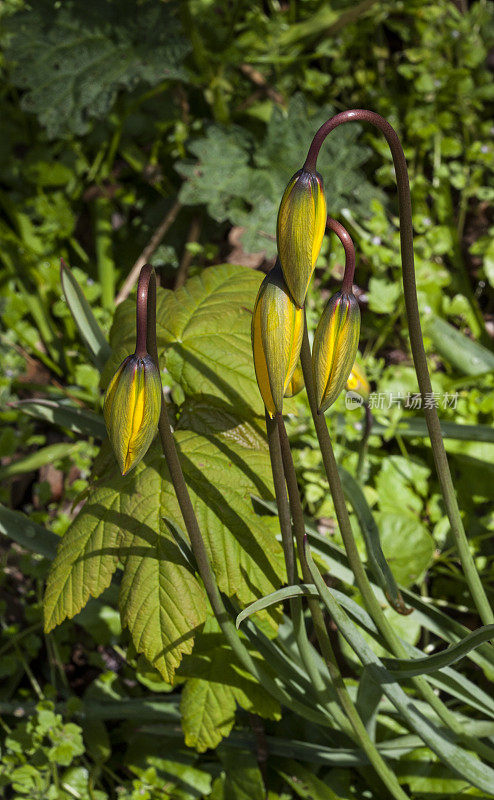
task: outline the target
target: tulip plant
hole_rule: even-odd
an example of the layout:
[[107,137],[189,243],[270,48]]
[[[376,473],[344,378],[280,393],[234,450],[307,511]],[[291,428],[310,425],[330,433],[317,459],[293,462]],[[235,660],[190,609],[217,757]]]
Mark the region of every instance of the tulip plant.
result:
[[[484,626],[436,656],[425,657],[400,639],[384,610],[375,585],[379,583],[395,613],[411,614],[384,558],[378,536],[358,483],[338,468],[324,414],[346,387],[368,397],[369,385],[356,360],[361,314],[353,289],[355,250],[349,234],[340,223],[328,216],[322,176],[316,171],[317,157],[327,135],[341,124],[354,121],[371,123],[384,134],[392,154],[398,186],[403,280],[411,347],[421,394],[432,392],[421,332],[415,284],[410,193],[404,154],[395,131],[381,116],[366,110],[350,110],[331,118],[316,132],[303,167],[290,180],[281,200],[277,228],[278,260],[262,282],[254,306],[251,330],[255,373],[264,405],[267,436],[288,584],[240,611],[221,592],[189,490],[161,389],[156,332],[156,281],[153,268],[145,265],[140,274],[137,297],[137,337],[135,353],[125,359],[108,385],[103,410],[109,438],[122,475],[134,469],[145,455],[157,430],[187,535],[184,545],[193,569],[199,575],[216,622],[239,664],[279,703],[304,718],[336,731],[362,751],[388,795],[401,800],[408,797],[375,738],[375,717],[383,696],[402,726],[473,786],[488,793],[494,785],[494,746],[479,726],[469,725],[442,700],[449,687],[461,692],[455,672],[438,672],[477,646],[485,661],[494,665],[494,653],[487,642],[494,634],[494,617],[475,567],[458,508],[435,406],[425,405],[426,420],[446,510],[466,579]],[[364,606],[326,585],[310,547],[283,412],[284,400],[305,386],[348,563]],[[312,354],[305,312],[306,297],[326,227],[335,232],[345,248],[346,264],[341,289],[328,301],[313,336]],[[252,614],[288,600],[298,660],[288,673],[283,649],[260,632],[249,619],[240,631],[240,624]],[[344,681],[329,637],[323,608],[363,666],[357,695]],[[366,539],[370,572],[363,564],[352,532],[346,496],[356,513]],[[362,634],[362,629],[382,644],[393,658],[379,658]],[[264,658],[255,658],[247,640],[256,642]],[[403,680],[415,689],[414,699],[402,689]],[[309,616],[318,645],[308,639]],[[431,675],[443,693],[440,697],[431,684]],[[307,598],[308,617],[301,602]]]

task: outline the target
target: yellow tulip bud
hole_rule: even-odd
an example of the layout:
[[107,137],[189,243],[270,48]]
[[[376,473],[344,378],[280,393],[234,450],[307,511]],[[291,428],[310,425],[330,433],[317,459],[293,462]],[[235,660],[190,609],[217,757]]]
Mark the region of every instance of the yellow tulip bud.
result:
[[346,383],[346,390],[354,392],[360,395],[366,401],[368,400],[370,393],[370,385],[363,369],[356,361],[353,366],[349,377]]
[[255,371],[261,395],[269,413],[272,417],[277,411],[282,413],[283,399],[286,390],[291,380],[298,361],[302,342],[304,319],[303,310],[296,306],[287,288],[278,262],[262,282],[255,304],[251,329]]
[[141,356],[134,354],[124,360],[113,377],[106,392],[104,403],[104,418],[110,441],[123,476],[127,474],[145,455],[156,434],[161,408],[161,381],[159,372],[148,353]]
[[333,404],[343,389],[352,369],[357,351],[360,329],[360,312],[357,300],[353,294],[340,291],[330,299],[319,322],[314,337],[312,360],[318,410],[321,413]]
[[320,251],[326,224],[327,211],[322,176],[316,172],[300,170],[292,178],[285,189],[279,210],[277,224],[277,245],[282,268],[286,283],[293,298],[299,307],[303,306],[309,283]]
[[284,394],[285,398],[289,398],[299,393],[305,386],[302,367],[299,360],[296,367],[291,380],[286,389]]

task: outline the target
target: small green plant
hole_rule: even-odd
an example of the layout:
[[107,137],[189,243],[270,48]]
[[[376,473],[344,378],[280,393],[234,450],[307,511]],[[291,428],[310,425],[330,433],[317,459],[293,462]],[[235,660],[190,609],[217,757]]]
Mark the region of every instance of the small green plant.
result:
[[[353,370],[358,340],[360,312],[352,290],[355,262],[353,243],[343,226],[330,218],[328,224],[344,242],[347,259],[341,292],[329,301],[316,331],[312,357],[303,305],[322,239],[320,210],[326,208],[321,178],[298,185],[303,175],[316,175],[316,157],[326,136],[342,122],[368,121],[384,133],[394,158],[400,201],[403,279],[411,343],[422,397],[432,392],[423,345],[415,288],[410,195],[405,159],[397,136],[391,125],[373,111],[345,111],[323,124],[313,139],[303,170],[290,182],[281,204],[278,229],[279,262],[260,286],[252,317],[252,343],[257,379],[264,402],[269,453],[282,545],[280,552],[273,536],[264,534],[264,546],[251,528],[252,514],[235,509],[233,465],[256,486],[255,494],[265,493],[251,442],[236,446],[220,438],[222,414],[237,414],[251,395],[237,390],[246,373],[237,366],[229,383],[220,378],[223,358],[233,366],[228,349],[235,342],[238,307],[226,312],[244,272],[212,268],[191,294],[191,310],[178,306],[172,293],[157,294],[155,272],[149,265],[142,269],[137,290],[136,345],[110,380],[105,402],[105,420],[122,476],[113,477],[106,457],[84,507],[63,539],[48,578],[45,600],[45,627],[47,631],[82,608],[89,597],[102,593],[121,562],[120,613],[138,652],[142,653],[170,684],[200,649],[211,634],[219,636],[219,648],[227,647],[237,668],[252,681],[240,705],[267,717],[279,715],[278,705],[321,726],[336,729],[363,752],[389,793],[399,800],[408,797],[368,725],[384,696],[401,723],[457,775],[486,792],[494,780],[493,749],[435,693],[428,679],[477,646],[490,664],[494,656],[487,642],[494,633],[493,615],[467,543],[444,450],[436,407],[424,407],[444,501],[465,574],[484,627],[437,656],[413,655],[386,616],[370,579],[380,583],[394,611],[407,616],[414,613],[414,599],[406,605],[383,555],[375,523],[359,485],[347,472],[340,477],[323,411],[336,400]],[[365,608],[326,586],[311,551],[281,407],[300,358],[317,437],[349,565]],[[170,370],[175,362],[202,391],[202,413],[193,408],[181,416],[173,434],[166,398],[159,399],[160,346],[166,342]],[[340,672],[320,603],[362,665],[359,693],[353,697]],[[183,725],[187,742],[198,745],[223,727],[219,719],[211,721],[208,735],[198,730],[190,704],[201,702],[194,693],[194,671],[183,694]],[[208,313],[222,299],[220,314],[227,314],[218,365],[213,370],[210,343],[202,354],[193,346],[198,336],[214,336]],[[278,627],[280,601],[290,599],[289,624],[298,650],[289,658],[273,637]],[[228,535],[240,537],[237,563],[246,565],[234,589],[230,582],[236,566],[209,523],[214,516]],[[347,508],[343,482],[364,533],[372,574],[367,573],[358,551]],[[400,686],[405,678],[438,722],[434,724]],[[307,595],[310,617],[320,651],[309,640],[301,599]],[[260,611],[260,624],[241,634],[235,624]],[[362,631],[384,644],[392,658],[381,658],[369,644]],[[250,562],[249,590],[258,598],[238,615],[248,596],[243,585]],[[118,323],[118,334],[125,343],[133,333],[123,316]],[[78,320],[82,330],[95,328],[89,308]],[[211,670],[222,670],[217,649],[211,656]],[[297,275],[298,261],[306,250],[309,255],[301,276]],[[163,455],[150,446],[157,427]],[[215,296],[209,305],[202,294],[208,286]],[[216,462],[214,452],[227,454],[228,464]]]

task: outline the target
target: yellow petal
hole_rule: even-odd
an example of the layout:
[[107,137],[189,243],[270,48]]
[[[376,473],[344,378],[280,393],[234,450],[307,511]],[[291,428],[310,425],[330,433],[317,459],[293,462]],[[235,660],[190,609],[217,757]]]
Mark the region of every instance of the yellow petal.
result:
[[319,322],[314,337],[312,360],[318,410],[325,411],[337,398],[343,389],[352,369],[357,351],[360,329],[360,312],[357,300],[352,293],[338,292],[328,303]]
[[303,331],[303,311],[296,306],[285,284],[278,262],[261,284],[254,310],[252,325],[252,342],[256,375],[261,395],[271,416],[277,411],[282,414],[284,392],[290,382],[300,354]]
[[292,178],[286,188],[279,209],[277,225],[277,239],[280,261],[286,283],[295,302],[299,307],[303,306],[308,287],[321,246],[326,224],[326,203],[321,174],[300,170]]
[[147,451],[156,433],[161,409],[161,382],[158,370],[149,355],[139,356],[135,354],[125,359],[115,374],[108,387],[104,403],[104,417],[110,441],[121,470],[124,475],[137,465]]

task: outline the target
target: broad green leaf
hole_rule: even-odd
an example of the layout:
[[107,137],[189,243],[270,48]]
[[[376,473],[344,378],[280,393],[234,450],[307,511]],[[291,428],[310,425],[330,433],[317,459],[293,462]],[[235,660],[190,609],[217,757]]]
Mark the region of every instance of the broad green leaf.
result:
[[211,658],[208,664],[208,669],[203,678],[190,678],[183,689],[181,703],[182,725],[187,746],[195,748],[199,752],[204,752],[208,749],[215,749],[220,741],[230,733],[235,721],[236,702],[231,688],[223,682],[223,673],[231,654],[219,648]]
[[[71,618],[83,608],[90,597],[98,597],[109,584],[118,562],[118,547],[120,536],[120,519],[126,503],[126,495],[120,496],[112,486],[99,486],[91,490],[89,500],[61,539],[56,556],[48,576],[44,599],[44,610],[45,630],[49,631],[62,622],[66,618]],[[133,520],[124,518],[128,525],[135,525]]]
[[[183,653],[191,653],[195,629],[204,621],[205,612],[203,594],[171,532],[166,520],[170,520],[181,530],[184,524],[165,461],[159,448],[155,445],[136,469],[123,478],[116,468],[104,471],[98,483],[90,490],[87,502],[63,538],[48,580],[45,598],[45,623],[48,630],[79,611],[91,596],[98,596],[109,583],[119,557],[124,566],[121,588],[120,605],[123,623],[128,626],[136,648],[170,681]],[[276,540],[277,520],[256,515],[250,499],[253,492],[270,497],[269,460],[266,446],[261,450],[250,450],[213,436],[206,438],[188,431],[177,431],[175,437],[191,498],[220,589],[231,597],[235,596],[244,604],[280,586],[284,575],[284,564],[281,547]]]
[[70,429],[73,433],[77,433],[86,436],[93,436],[99,439],[106,438],[106,431],[103,417],[69,402],[44,399],[21,400],[15,405],[28,415],[55,425]]
[[176,428],[190,430],[203,435],[217,434],[227,442],[231,441],[241,446],[253,449],[264,449],[266,445],[265,426],[264,418],[255,419],[250,415],[241,415],[238,410],[234,411],[220,400],[211,398],[206,401],[200,399],[190,400],[183,404],[179,421]]
[[128,627],[137,651],[143,653],[151,664],[156,668],[167,682],[172,683],[176,667],[180,664],[182,654],[191,652],[196,631],[204,622],[206,610],[205,594],[190,571],[176,543],[167,535],[161,519],[162,509],[159,499],[161,480],[158,472],[148,470],[145,480],[136,487],[141,503],[146,505],[146,511],[138,526],[126,526],[122,531],[120,554],[124,567],[119,599],[122,624]]
[[483,374],[494,370],[494,354],[489,350],[460,332],[460,331],[442,319],[431,314],[424,322],[425,333],[431,338],[435,349],[454,370],[466,375],[474,376]]
[[82,290],[69,267],[62,261],[60,274],[62,287],[66,301],[84,343],[94,364],[101,369],[112,353],[104,334],[100,327]]
[[[202,752],[209,748],[215,748],[223,738],[229,734],[234,724],[237,703],[244,709],[264,717],[279,719],[280,709],[278,704],[255,679],[238,664],[230,648],[226,647],[218,625],[214,618],[208,618],[204,630],[197,638],[193,654],[184,658],[180,668],[180,676],[188,678],[181,700],[182,726],[184,731],[186,744]],[[252,657],[257,658],[253,652]]]
[[15,64],[12,77],[15,85],[27,90],[22,100],[23,109],[36,114],[51,138],[67,132],[83,134],[89,130],[91,120],[107,117],[121,88],[129,90],[140,84],[155,85],[168,78],[183,78],[182,62],[190,47],[182,36],[173,4],[143,3],[136,15],[134,3],[128,1],[86,0],[83,7],[73,0],[59,5],[48,0],[36,0],[8,20],[9,33],[7,58]]
[[456,773],[481,790],[490,791],[494,783],[494,770],[474,757],[462,748],[456,745],[449,736],[433,725],[417,710],[412,702],[370,647],[335,599],[323,580],[312,558],[307,544],[305,551],[310,572],[321,599],[341,633],[355,652],[364,666],[368,667],[369,673],[382,687],[383,692],[408,724],[439,757],[444,762]]
[[[176,292],[157,290],[157,332],[159,356],[175,381],[181,385],[187,397],[201,396],[204,402],[217,397],[236,411],[263,413],[263,406],[254,373],[250,333],[252,308],[263,276],[243,266],[221,265],[210,268],[192,278]],[[135,338],[135,306],[131,301],[120,304],[116,312],[110,338],[115,355],[104,374],[109,378],[125,355],[133,351]]]
[[213,785],[211,800],[265,800],[266,794],[261,774],[254,755],[243,751],[232,752],[223,747],[217,752],[224,767],[225,772]]
[[0,533],[8,537],[23,547],[29,550],[37,553],[51,560],[55,557],[59,537],[39,524],[34,522],[27,516],[19,512],[11,510],[0,504]]
[[[230,597],[236,596],[242,603],[249,602],[265,592],[265,587],[276,588],[282,583],[285,573],[281,546],[276,540],[278,522],[255,514],[251,500],[251,493],[260,492],[266,497],[270,495],[271,487],[269,458],[266,445],[262,450],[247,449],[232,442],[226,443],[218,436],[203,437],[189,431],[177,431],[175,435],[185,477],[207,550],[212,563],[220,589]],[[167,516],[183,526],[176,498],[165,467],[161,458],[163,481],[161,489]]]
[[401,513],[378,513],[376,519],[380,534],[382,549],[386,559],[398,583],[404,587],[420,581],[425,571],[432,563],[435,546],[433,538],[417,518]]

